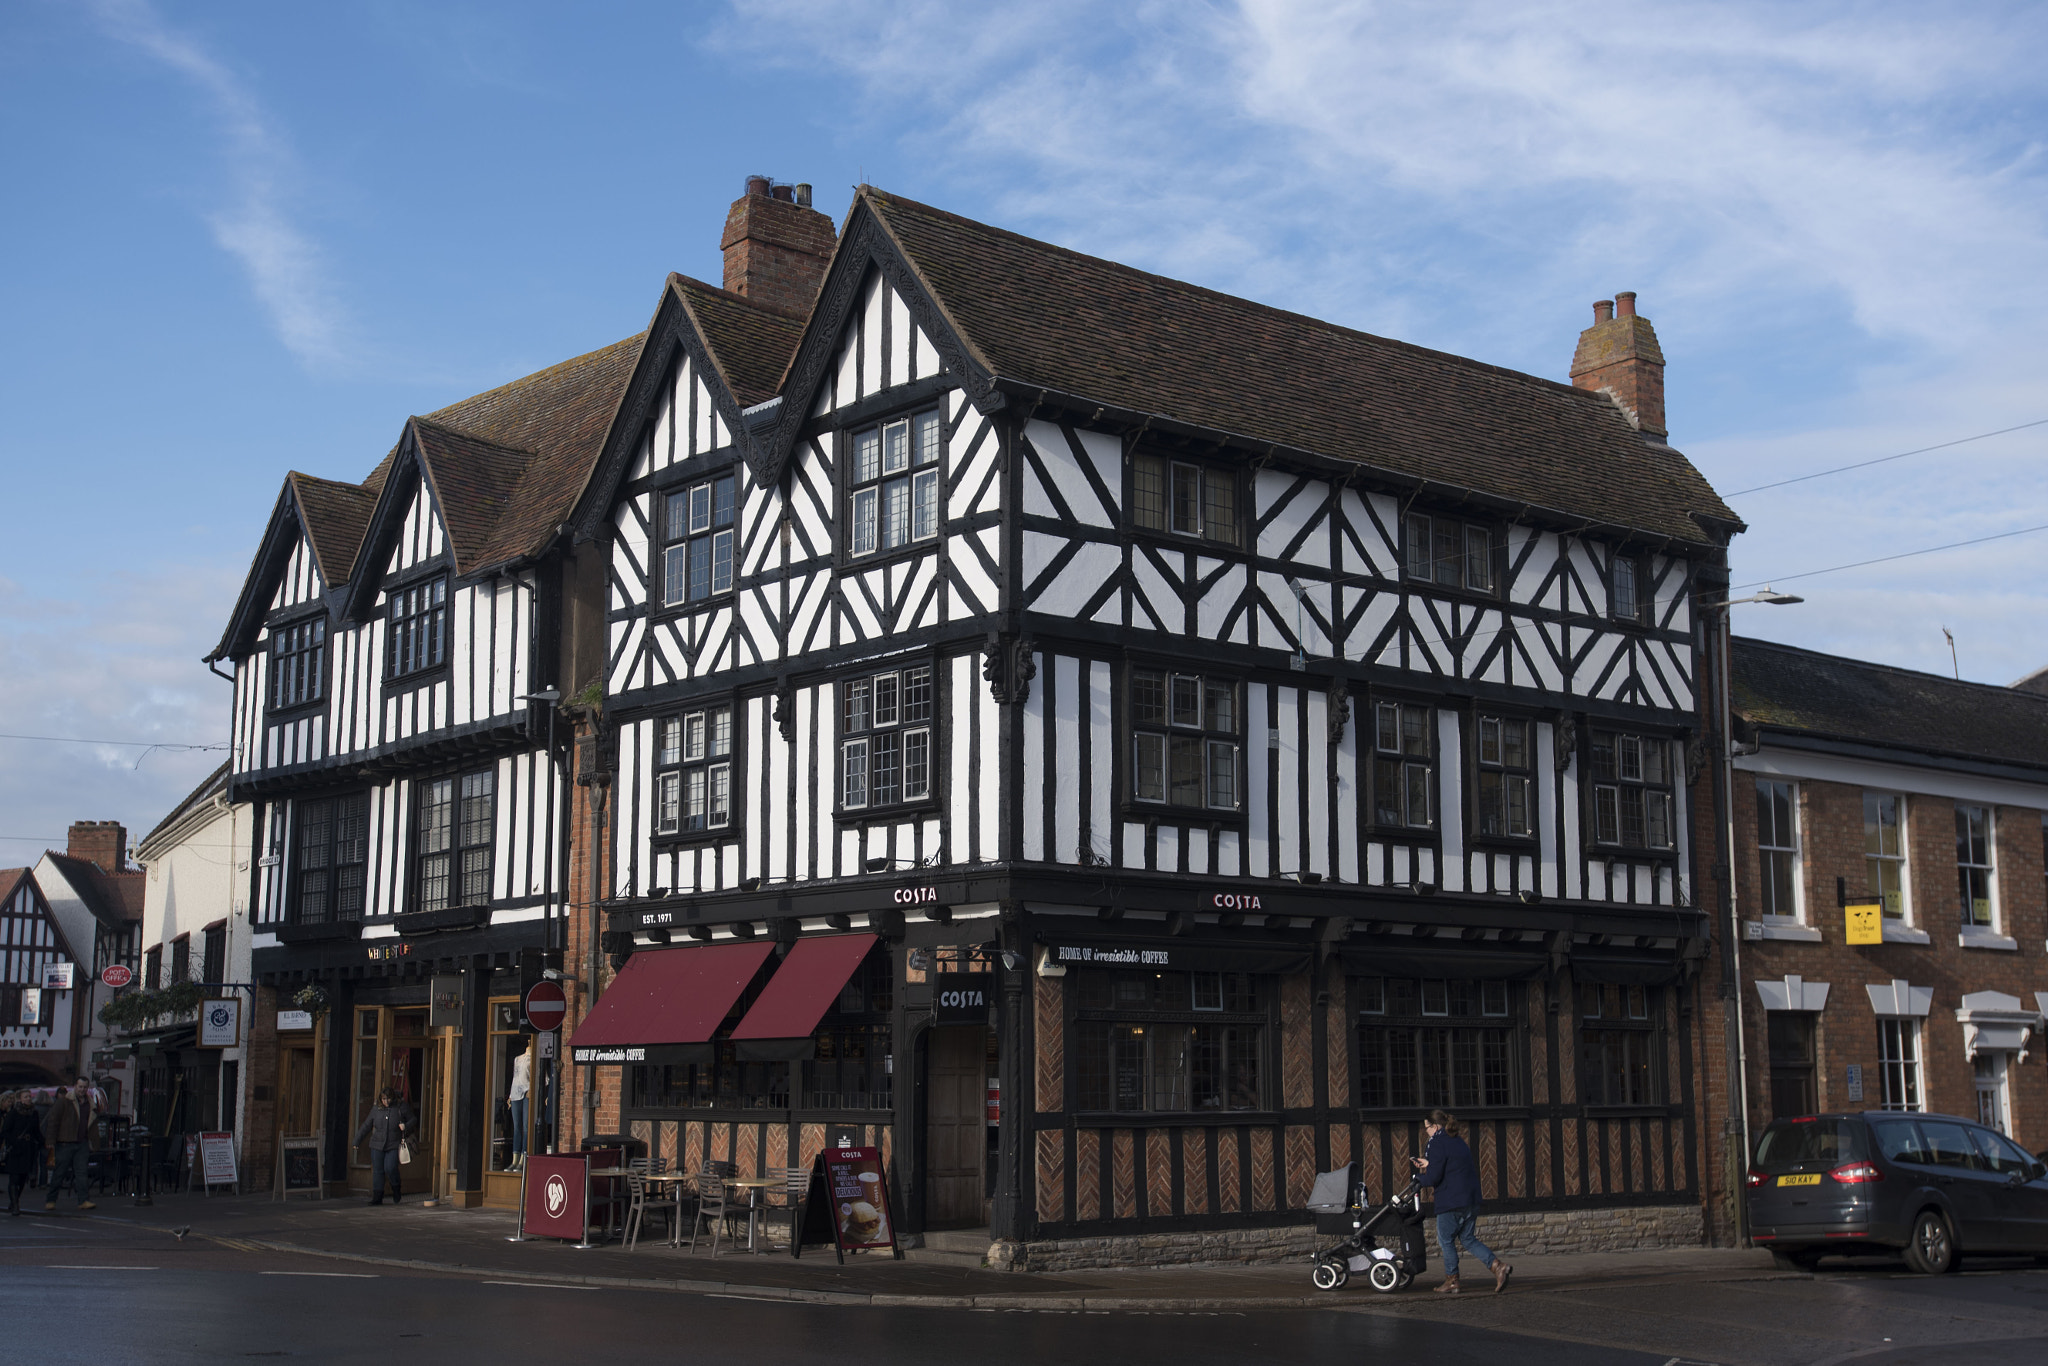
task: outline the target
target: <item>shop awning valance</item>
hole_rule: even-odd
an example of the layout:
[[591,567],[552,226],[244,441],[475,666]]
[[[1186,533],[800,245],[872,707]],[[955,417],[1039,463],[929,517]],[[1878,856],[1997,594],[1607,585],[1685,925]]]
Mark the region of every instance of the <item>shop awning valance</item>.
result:
[[811,1057],[813,1045],[812,1036],[824,1014],[879,938],[875,934],[852,934],[799,939],[731,1035],[741,1060],[779,1060]]
[[1191,943],[1178,937],[1127,939],[1045,933],[1040,936],[1050,964],[1069,969],[1134,969],[1156,971],[1235,972],[1257,974],[1290,975],[1307,972],[1313,964],[1313,951],[1301,946],[1263,944],[1254,940],[1240,944]]
[[1344,970],[1350,975],[1462,980],[1529,980],[1542,976],[1550,964],[1547,952],[1534,947],[1524,952],[1437,945],[1426,942],[1418,944],[1351,945],[1339,951]]
[[579,1063],[682,1063],[710,1061],[712,1048],[709,1041],[773,949],[766,941],[693,946],[635,952],[576,1030],[570,1044],[572,1060]]

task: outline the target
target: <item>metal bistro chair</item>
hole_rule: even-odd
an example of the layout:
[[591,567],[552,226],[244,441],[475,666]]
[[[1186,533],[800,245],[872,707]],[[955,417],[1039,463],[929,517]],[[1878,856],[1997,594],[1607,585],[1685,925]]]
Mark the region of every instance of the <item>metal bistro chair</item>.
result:
[[640,1235],[646,1209],[647,1189],[645,1172],[637,1164],[630,1168],[626,1177],[629,1199],[621,1241],[622,1249],[629,1250],[634,1248]]
[[808,1194],[811,1169],[803,1165],[779,1169],[785,1181],[779,1192],[783,1200],[783,1205],[774,1207],[779,1210],[785,1208],[789,1211],[790,1249],[796,1248],[800,1237],[804,1203]]
[[708,1220],[711,1237],[711,1253],[715,1258],[728,1214],[728,1190],[723,1176],[714,1169],[720,1164],[708,1164],[696,1179],[697,1195],[688,1249],[694,1253],[700,1233]]
[[666,1183],[656,1183],[653,1188],[654,1198],[650,1204],[648,1176],[666,1175],[667,1159],[659,1157],[634,1157],[627,1162],[629,1203],[626,1220],[628,1230],[621,1239],[628,1248],[637,1244],[646,1213],[651,1209],[664,1217],[664,1233],[673,1241],[675,1227],[674,1214],[679,1208],[679,1202],[674,1206],[661,1195],[667,1190]]

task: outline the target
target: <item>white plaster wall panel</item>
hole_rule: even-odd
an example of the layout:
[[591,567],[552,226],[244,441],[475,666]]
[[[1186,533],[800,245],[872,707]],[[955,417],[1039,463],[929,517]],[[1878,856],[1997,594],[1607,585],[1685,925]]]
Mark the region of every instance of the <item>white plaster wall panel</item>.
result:
[[881,621],[872,602],[887,602],[886,575],[877,569],[849,577],[842,584],[839,600],[841,605],[841,624],[854,640],[872,641],[882,634]]
[[1146,867],[1146,849],[1145,826],[1139,823],[1126,821],[1121,826],[1122,834],[1120,856],[1121,867],[1139,869]]
[[[955,719],[947,759],[949,771],[947,861],[958,864],[973,860],[975,831],[970,817],[976,795],[975,770],[976,746],[969,742],[976,683],[976,655],[954,656],[943,664],[944,686],[948,695],[948,715]],[[982,748],[993,751],[993,737],[981,737]]]
[[[1028,795],[1044,792],[1046,777],[1044,766],[1045,688],[1033,688],[1023,707],[1020,726],[1022,770],[1021,792],[1028,796],[1022,803],[1022,857],[1029,862],[1046,860],[1047,833],[1044,828],[1041,804],[1029,799]],[[1033,654],[1034,665],[1042,673],[1046,667],[1045,655]]]
[[1464,834],[1460,813],[1464,811],[1462,785],[1464,767],[1458,712],[1440,709],[1436,714],[1438,739],[1439,807],[1439,830],[1442,858],[1443,890],[1463,892]]
[[[1005,751],[1000,742],[1000,710],[989,688],[977,685],[973,690],[980,734],[986,741],[981,755],[977,756],[978,777],[982,798],[979,804],[980,826],[976,842],[978,858],[994,860],[1004,856],[999,837],[1000,784],[1015,780],[1016,756]],[[982,662],[975,656],[970,656],[978,677]]]
[[1090,817],[1085,842],[1096,862],[1108,863],[1111,858],[1112,766],[1115,748],[1113,695],[1113,668],[1108,662],[1098,660],[1089,662],[1085,703],[1091,762],[1088,771]]
[[1335,748],[1334,802],[1337,839],[1336,879],[1354,884],[1361,881],[1360,851],[1358,838],[1360,807],[1363,791],[1359,772],[1361,735],[1370,721],[1365,698],[1355,693],[1350,696],[1351,715]]
[[[1000,504],[1000,481],[996,467],[999,463],[1000,441],[991,422],[971,412],[960,419],[949,441],[947,466],[950,489],[946,514],[951,520],[965,517],[975,510],[992,510]],[[957,390],[948,395],[950,407],[965,407],[964,399],[957,403],[950,402],[960,395]]]
[[1559,801],[1564,829],[1564,836],[1560,859],[1563,877],[1563,895],[1570,900],[1585,895],[1578,854],[1584,848],[1580,823],[1581,803],[1579,781],[1583,764],[1575,756],[1561,778]]
[[814,819],[814,807],[822,784],[836,783],[836,767],[817,742],[818,696],[816,688],[796,688],[792,703],[794,719],[792,743],[787,747],[786,770],[794,798],[786,863],[787,876],[800,881],[815,876],[814,851],[820,829]]
[[1303,752],[1299,761],[1307,768],[1307,803],[1303,861],[1298,867],[1330,877],[1333,871],[1330,854],[1330,808],[1332,793],[1326,765],[1328,760],[1328,701],[1324,692],[1304,690],[1301,696],[1304,713]]
[[1607,615],[1605,564],[1595,543],[1574,536],[1569,543],[1567,564],[1573,573],[1565,579],[1561,610],[1577,614],[1603,618]]
[[1182,871],[1181,831],[1178,827],[1162,826],[1157,829],[1155,837],[1155,855],[1157,871],[1171,873]]
[[[1027,438],[1037,451],[1049,477],[1064,501],[1073,521],[1081,525],[1108,529],[1116,525],[1114,500],[1121,485],[1121,475],[1104,486],[1111,493],[1112,503],[1108,507],[1079,463],[1061,428],[1055,423],[1035,420],[1026,425]],[[1077,437],[1084,442],[1093,436],[1097,441],[1114,440],[1084,430]]]
[[1162,574],[1157,563],[1149,556],[1134,549],[1129,558],[1134,589],[1130,622],[1135,629],[1161,629],[1178,634],[1185,617],[1177,587]]
[[1071,656],[1059,655],[1052,658],[1056,714],[1053,720],[1053,783],[1056,834],[1050,857],[1054,862],[1078,863],[1081,850],[1081,775],[1078,762],[1082,721],[1081,661]]
[[[959,582],[958,600],[951,613],[955,619],[984,614],[996,610],[999,595],[995,579],[984,569],[981,559],[969,549],[951,558],[950,565]],[[992,529],[981,537],[982,542],[993,554],[997,548],[999,533]]]
[[1536,887],[1547,899],[1560,896],[1558,841],[1553,796],[1554,787],[1556,733],[1551,723],[1539,721],[1534,726],[1534,768],[1530,788],[1533,805],[1531,816],[1536,830],[1538,845],[1538,866]]
[[687,360],[672,371],[662,401],[658,404],[650,439],[651,461],[652,466],[665,468],[675,462],[674,415],[679,387],[686,382],[687,366]]
[[886,384],[891,387],[906,383],[913,377],[911,368],[913,351],[912,335],[915,330],[907,307],[893,289],[885,289],[887,309],[886,349],[887,365],[885,377]]
[[913,361],[916,377],[940,374],[943,366],[935,347],[926,333],[920,328],[913,331],[914,345]]
[[[1032,610],[1050,615],[1078,617],[1088,602],[1120,569],[1122,556],[1118,546],[1096,542],[1080,543],[1077,553],[1046,583],[1026,568],[1026,584],[1039,584],[1036,595],[1029,598]],[[1038,536],[1027,532],[1025,536],[1025,561],[1028,567],[1033,557],[1033,551],[1060,544],[1056,538]]]
[[1246,876],[1268,876],[1273,867],[1270,841],[1272,834],[1267,825],[1269,783],[1268,766],[1268,701],[1266,684],[1250,683],[1245,686],[1246,744]]
[[693,374],[694,419],[692,429],[691,456],[707,454],[724,444],[718,440],[715,403],[710,390],[702,378]]
[[1523,604],[1534,604],[1556,560],[1556,539],[1553,535],[1518,525],[1508,528],[1506,539],[1507,557],[1510,567],[1520,561],[1521,568],[1511,576],[1508,585],[1508,596],[1511,601]]
[[883,314],[886,307],[887,288],[878,275],[873,275],[866,286],[860,318],[862,332],[861,361],[858,373],[859,397],[864,398],[883,389]]

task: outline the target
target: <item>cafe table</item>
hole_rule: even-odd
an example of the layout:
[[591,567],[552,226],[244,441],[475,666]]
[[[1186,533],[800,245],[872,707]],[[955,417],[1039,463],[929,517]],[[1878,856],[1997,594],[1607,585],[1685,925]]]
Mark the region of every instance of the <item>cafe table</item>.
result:
[[748,1190],[748,1225],[749,1233],[747,1249],[750,1253],[759,1251],[756,1245],[756,1232],[760,1222],[760,1216],[767,1211],[758,1193],[787,1186],[787,1178],[780,1176],[772,1177],[726,1178],[724,1184],[729,1187]]

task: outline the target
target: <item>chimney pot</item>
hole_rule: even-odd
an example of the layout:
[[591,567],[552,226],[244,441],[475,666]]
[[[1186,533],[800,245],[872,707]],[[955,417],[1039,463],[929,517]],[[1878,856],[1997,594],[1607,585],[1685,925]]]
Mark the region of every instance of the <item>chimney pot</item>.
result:
[[1637,296],[1634,291],[1621,291],[1614,297],[1618,316],[1625,317],[1631,317],[1635,315],[1635,304]]
[[1596,325],[1611,320],[1614,315],[1614,300],[1600,300],[1593,303],[1593,307]]
[[771,188],[770,177],[757,175],[747,177],[745,184],[745,194],[750,197],[769,197]]
[[1661,441],[1668,433],[1664,400],[1664,357],[1650,321],[1635,315],[1635,292],[1619,292],[1614,299],[1594,303],[1595,323],[1581,333],[1569,375],[1576,388],[1607,395],[1645,437]]
[[808,183],[799,183],[794,186],[795,194],[795,202],[799,207],[808,208],[812,207],[812,186]]
[[794,203],[793,187],[787,184],[776,184],[771,187],[771,196],[778,201]]
[[806,314],[814,302],[836,242],[832,221],[810,207],[810,185],[777,184],[766,176],[748,176],[746,194],[731,205],[720,244],[724,257],[724,286],[728,290],[795,315]]

